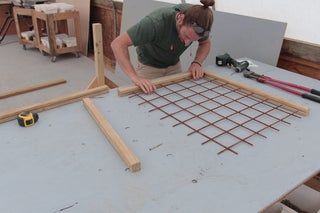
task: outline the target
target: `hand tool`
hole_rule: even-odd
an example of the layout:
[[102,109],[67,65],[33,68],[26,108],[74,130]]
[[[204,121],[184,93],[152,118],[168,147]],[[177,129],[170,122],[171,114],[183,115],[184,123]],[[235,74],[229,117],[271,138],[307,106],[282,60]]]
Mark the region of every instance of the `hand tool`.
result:
[[232,58],[231,57],[228,53],[223,54],[225,55],[220,55],[216,56],[216,64],[219,66],[225,66],[232,67],[234,68],[236,72],[241,72],[245,70],[248,70],[249,64],[249,62],[247,61],[238,62],[238,61]]
[[27,112],[21,112],[17,117],[18,124],[22,127],[29,127],[33,125],[38,121],[39,117],[37,113]]
[[[300,96],[303,98],[311,100],[320,103],[320,91],[315,89],[313,89],[303,86],[287,82],[275,79],[264,75],[258,74],[252,71],[246,71],[242,74],[247,78],[254,79],[259,82],[261,83],[268,84],[275,87]],[[303,91],[298,91],[298,90],[302,90]],[[304,91],[306,92],[301,92]]]

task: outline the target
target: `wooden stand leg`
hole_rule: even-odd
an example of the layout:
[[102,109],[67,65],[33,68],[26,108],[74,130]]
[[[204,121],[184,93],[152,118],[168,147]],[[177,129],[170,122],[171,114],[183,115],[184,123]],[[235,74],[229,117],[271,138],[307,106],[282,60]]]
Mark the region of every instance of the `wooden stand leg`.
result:
[[85,107],[89,113],[93,118],[103,133],[114,148],[118,153],[122,159],[133,173],[140,170],[141,168],[141,164],[139,160],[127,146],[119,135],[113,128],[112,126],[105,118],[94,105],[92,101],[88,98],[84,98],[83,101]]
[[103,50],[102,31],[102,26],[100,23],[97,23],[93,24],[93,32],[94,46],[94,50],[95,64],[96,74],[97,86],[101,86],[105,84],[105,77],[104,73],[105,69],[104,58]]

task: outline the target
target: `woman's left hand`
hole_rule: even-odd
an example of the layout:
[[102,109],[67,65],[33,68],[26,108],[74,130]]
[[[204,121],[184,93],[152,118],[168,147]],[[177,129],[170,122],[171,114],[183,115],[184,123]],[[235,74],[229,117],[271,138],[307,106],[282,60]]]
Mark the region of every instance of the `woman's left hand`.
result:
[[192,63],[189,68],[188,70],[192,73],[193,80],[194,79],[198,79],[203,77],[204,76],[204,72],[202,68],[199,64],[195,63]]

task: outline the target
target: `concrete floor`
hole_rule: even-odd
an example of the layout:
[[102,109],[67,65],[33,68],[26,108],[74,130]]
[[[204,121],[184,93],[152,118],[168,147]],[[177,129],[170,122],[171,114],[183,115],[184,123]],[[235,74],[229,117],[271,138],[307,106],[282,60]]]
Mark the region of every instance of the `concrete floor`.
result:
[[21,88],[30,86],[41,83],[45,83],[54,80],[63,79],[67,80],[68,83],[44,89],[0,100],[0,113],[20,107],[45,101],[49,100],[53,98],[67,95],[76,92],[84,90],[92,79],[95,73],[94,61],[84,56],[77,58],[72,54],[67,54],[57,57],[57,61],[54,63],[51,62],[51,57],[47,55],[43,56],[36,48],[28,47],[27,50],[23,50],[22,45],[19,44],[17,36],[7,36],[4,41],[0,44],[0,94],[9,91],[15,90]]

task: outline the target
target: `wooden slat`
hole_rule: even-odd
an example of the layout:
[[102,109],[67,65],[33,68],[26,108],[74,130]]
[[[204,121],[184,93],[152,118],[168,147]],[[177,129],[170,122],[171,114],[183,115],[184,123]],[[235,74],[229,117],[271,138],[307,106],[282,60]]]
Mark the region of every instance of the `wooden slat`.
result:
[[35,11],[34,9],[34,16],[38,19],[42,19],[40,20],[46,21],[47,17],[47,16],[48,15],[43,12]]
[[273,95],[264,91],[247,85],[233,80],[227,78],[210,72],[206,71],[204,76],[214,79],[225,82],[231,85],[245,90],[255,94],[256,95],[263,97],[287,107],[290,109],[294,109],[300,112],[298,113],[305,116],[309,114],[309,107],[299,104],[295,103],[283,98],[276,96]]
[[70,47],[66,47],[58,48],[56,50],[56,54],[58,55],[68,53],[74,52],[72,53],[78,52],[82,51],[81,50],[79,46],[74,46]]
[[299,58],[295,56],[287,54],[282,54],[280,57],[280,59],[295,63],[295,64],[299,64],[307,67],[313,68],[319,70],[320,70],[320,63],[316,63],[302,58]]
[[81,32],[80,15],[79,11],[76,11],[74,18],[74,28],[76,39],[77,46],[79,50],[77,51],[82,52],[83,52],[83,46]]
[[40,43],[40,37],[39,28],[38,24],[37,19],[34,14],[34,13],[33,11],[32,19],[34,34],[34,46],[38,48]]
[[282,200],[288,195],[292,193],[294,191],[299,187],[302,185],[311,178],[315,176],[316,174],[320,172],[320,171],[316,171],[318,172],[314,173],[310,176],[306,178],[307,179],[301,181],[297,184],[291,189],[279,196],[274,198],[274,201],[270,203],[270,204],[259,211],[259,213],[263,213],[264,212],[276,203]]
[[34,9],[33,11],[33,9],[23,8],[18,7],[14,6],[13,9],[18,15],[32,16],[33,14]]
[[24,111],[39,112],[40,112],[54,108],[65,105],[71,103],[79,101],[83,98],[87,97],[91,97],[102,94],[106,93],[109,90],[107,86],[101,86],[103,87],[98,87],[93,89],[87,90],[81,92],[75,93],[71,95],[57,98],[41,103],[12,110],[0,114],[0,123],[3,123],[12,120],[16,119],[16,116],[20,113]]
[[96,78],[95,76],[90,82],[87,87],[86,89],[91,89],[97,87],[97,83]]
[[68,82],[66,80],[62,79],[60,80],[56,80],[45,83],[35,85],[28,87],[22,88],[12,91],[7,92],[2,94],[0,94],[0,99],[2,99],[18,95],[26,93],[33,91],[42,89],[58,85]]
[[57,13],[53,14],[54,20],[56,21],[69,19],[73,19],[75,15],[76,16],[79,12],[77,11],[69,11],[67,12]]
[[47,29],[50,51],[49,49],[51,57],[52,56],[56,56],[57,55],[56,50],[56,41],[55,26],[53,16],[54,18],[53,14],[49,14],[47,15],[46,24]]
[[[157,87],[161,87],[161,85],[165,85],[173,83],[182,81],[191,78],[191,73],[189,72],[185,72],[177,74],[176,74],[159,78],[151,80],[152,83]],[[118,88],[118,94],[119,96],[123,96],[127,95],[140,91],[142,91],[138,86],[134,85],[131,86],[121,87]]]
[[320,177],[316,176],[317,177],[314,177],[309,180],[305,183],[305,185],[319,192],[320,192]]
[[89,113],[95,121],[103,133],[107,138],[110,143],[118,153],[122,159],[132,172],[135,172],[140,170],[141,168],[141,164],[139,160],[127,146],[119,135],[108,121],[96,107],[93,103],[89,98],[84,98],[83,101],[85,107]]
[[[116,84],[106,77],[105,78],[105,85],[112,89],[118,87]],[[87,89],[91,89],[95,87],[97,87],[97,81],[95,76],[90,82],[87,87]]]
[[18,16],[18,11],[20,11],[20,8],[16,7],[13,7],[13,13],[16,29],[17,35],[19,39],[20,43],[21,43],[22,36],[21,35],[20,24]]
[[320,46],[319,44],[311,43],[299,40],[287,38],[286,37],[283,41],[281,52],[281,56],[285,54],[294,56],[298,58],[307,60],[316,63],[320,63],[320,53],[319,55],[320,50]]
[[95,65],[97,84],[97,86],[100,86],[105,84],[104,71],[105,71],[104,56],[103,49],[102,30],[102,26],[100,23],[96,23],[92,25],[94,45],[94,51]]

